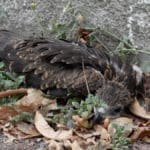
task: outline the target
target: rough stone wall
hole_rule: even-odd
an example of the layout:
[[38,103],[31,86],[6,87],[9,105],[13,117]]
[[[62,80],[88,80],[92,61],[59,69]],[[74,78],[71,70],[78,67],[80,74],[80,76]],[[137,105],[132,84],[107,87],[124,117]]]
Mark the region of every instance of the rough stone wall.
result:
[[[150,0],[73,0],[73,5],[78,7],[83,5],[89,13],[89,16],[93,24],[103,27],[113,32],[118,32],[123,35],[128,36],[131,40],[138,48],[142,48],[150,51]],[[39,32],[31,6],[31,0],[0,0],[0,28],[5,28],[22,33],[25,35],[30,35],[34,33],[38,34]],[[52,19],[57,18],[58,20],[62,20],[62,11],[65,5],[67,4],[68,0],[34,0],[38,5],[36,10],[41,19],[44,28],[48,31],[48,26]]]

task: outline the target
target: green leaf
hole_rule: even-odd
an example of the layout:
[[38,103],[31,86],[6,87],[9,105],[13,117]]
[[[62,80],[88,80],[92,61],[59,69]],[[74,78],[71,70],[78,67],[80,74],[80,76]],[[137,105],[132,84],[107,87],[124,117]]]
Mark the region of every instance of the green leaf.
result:
[[81,117],[86,118],[84,119],[88,118],[89,114],[89,112],[88,111],[84,111],[83,113],[82,111]]
[[4,69],[5,64],[2,62],[0,62],[0,70],[3,69]]
[[72,104],[76,109],[80,108],[80,106],[78,102],[72,102]]

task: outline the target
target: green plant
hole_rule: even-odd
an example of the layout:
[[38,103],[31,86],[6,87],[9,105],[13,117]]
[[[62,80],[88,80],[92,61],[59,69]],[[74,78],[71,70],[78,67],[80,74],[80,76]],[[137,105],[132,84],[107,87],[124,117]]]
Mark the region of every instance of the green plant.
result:
[[75,41],[73,42],[77,41],[78,35],[77,35],[80,28],[85,28],[87,29],[92,28],[92,24],[89,23],[88,15],[87,10],[85,10],[84,6],[77,6],[73,7],[73,6],[70,1],[69,1],[67,5],[64,8],[62,13],[64,18],[67,18],[67,21],[63,22],[63,23],[55,20],[51,23],[49,29],[50,27],[50,32],[53,33],[56,38],[61,39]]
[[[104,113],[107,108],[107,105],[103,102],[105,101],[100,100],[98,97],[91,94],[89,94],[87,98],[84,100],[73,98],[74,99],[69,99],[67,105],[59,107],[59,113],[55,114],[52,118],[52,120],[56,123],[60,123],[67,124],[71,122],[72,124],[72,116],[73,116],[77,115],[86,120],[91,116],[91,114],[98,110],[99,112]],[[91,127],[90,123],[88,126],[87,124],[83,127],[87,128]]]
[[[89,23],[90,21],[88,15],[92,13],[84,9],[84,6],[73,6],[69,0],[68,4],[64,8],[62,13],[64,18],[68,18],[67,21],[62,22],[64,23],[59,23],[59,21],[54,20],[50,26],[50,31],[54,34],[56,38],[61,39],[75,41],[73,42],[78,41],[78,32],[80,28],[92,31],[93,32],[89,33],[88,38],[87,45],[91,47],[93,47],[97,44],[98,44],[102,47],[109,53],[113,55],[118,55],[121,59],[123,61],[127,61],[129,55],[130,56],[134,56],[134,57],[141,53],[143,54],[150,55],[150,52],[146,50],[139,50],[135,48],[134,47],[131,43],[128,38],[121,38],[114,34],[106,30],[101,28],[102,27],[97,27],[91,23]],[[103,35],[118,42],[118,46],[114,49],[113,50],[108,47],[107,44],[102,41],[100,37]]]
[[[3,91],[11,89],[16,89],[20,87],[20,86],[24,81],[24,76],[20,76],[16,77],[9,72],[5,71],[5,66],[3,62],[0,62],[0,91]],[[12,96],[7,98],[3,98],[0,102],[1,106],[3,104],[13,103],[21,96],[19,95],[15,95],[17,96]]]
[[125,127],[124,126],[120,126],[116,124],[112,124],[112,127],[116,130],[114,134],[112,135],[112,139],[111,148],[114,150],[118,150],[122,149],[123,150],[128,149],[128,146],[130,142],[129,141],[126,137],[125,138],[123,134],[125,130]]
[[34,18],[35,16],[35,21],[36,21],[38,26],[39,26],[40,31],[43,37],[45,35],[45,31],[43,26],[41,22],[42,22],[41,19],[36,12],[37,6],[38,5],[34,2],[31,3],[31,8],[33,12]]
[[28,112],[23,112],[19,111],[18,113],[19,114],[15,116],[10,118],[9,119],[10,122],[15,123],[23,121],[29,123],[33,123],[33,114]]
[[94,113],[94,110],[99,109],[99,110],[101,113],[105,113],[105,111],[107,108],[107,106],[104,101],[100,100],[98,97],[91,94],[89,94],[87,98],[86,98],[84,102],[83,99],[80,103],[75,101],[73,102],[72,103],[73,108],[74,106],[74,110],[76,110],[76,113],[83,118],[86,119],[90,116],[93,111]]
[[10,89],[16,89],[22,84],[24,80],[24,76],[20,76],[16,77],[11,74],[10,72],[4,71],[4,68],[5,66],[3,62],[0,62],[0,91]]
[[0,9],[0,21],[3,26],[3,23],[6,24],[8,23],[8,13],[7,12],[1,4]]

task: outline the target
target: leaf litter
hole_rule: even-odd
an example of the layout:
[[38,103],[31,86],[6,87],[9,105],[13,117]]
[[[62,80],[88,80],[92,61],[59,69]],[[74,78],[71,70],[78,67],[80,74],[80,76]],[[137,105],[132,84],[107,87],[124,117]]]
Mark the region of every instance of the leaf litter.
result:
[[[53,148],[58,149],[69,148],[73,150],[77,148],[82,150],[92,146],[94,148],[100,143],[101,146],[106,149],[111,147],[114,134],[117,132],[118,128],[114,127],[114,124],[120,127],[124,127],[120,136],[127,138],[130,142],[134,142],[140,140],[145,142],[149,142],[150,134],[150,121],[144,122],[137,122],[140,124],[134,124],[133,118],[122,117],[115,119],[110,120],[106,119],[106,123],[95,125],[94,128],[91,128],[88,123],[88,120],[78,115],[72,117],[75,124],[75,128],[69,128],[64,126],[59,123],[55,124],[55,126],[51,125],[53,123],[47,120],[45,115],[51,110],[55,110],[58,108],[55,100],[51,100],[43,96],[41,91],[32,89],[27,89],[27,95],[23,96],[21,99],[16,102],[14,108],[3,106],[1,106],[0,113],[2,117],[0,119],[5,121],[5,125],[2,121],[1,128],[3,127],[3,132],[9,139],[9,141],[13,141],[15,139],[23,139],[37,137],[43,137],[46,144],[48,145],[49,149]],[[12,117],[19,114],[17,113],[21,111],[33,113],[34,119],[32,123],[28,123],[21,120],[15,123],[10,122],[10,116]],[[138,112],[139,106],[141,110],[141,107],[138,103],[138,107],[131,106],[132,110],[131,112],[137,115],[136,110]],[[149,118],[142,114],[142,111],[140,117],[148,120]],[[116,144],[118,139],[114,139]]]
[[[4,135],[8,137],[7,143],[17,139],[28,139],[37,137],[41,137],[48,146],[49,149],[73,149],[71,150],[80,149],[82,150],[87,149],[106,149],[127,148],[129,144],[133,143],[137,141],[142,141],[150,144],[150,121],[149,123],[150,116],[148,111],[135,100],[131,106],[130,105],[130,110],[134,117],[120,117],[115,119],[111,119],[105,118],[105,120],[99,124],[92,127],[89,121],[91,117],[92,113],[91,108],[97,105],[97,100],[98,99],[94,98],[95,104],[89,108],[89,104],[91,104],[89,97],[93,98],[91,94],[87,99],[88,101],[82,102],[82,104],[78,103],[76,100],[71,102],[72,106],[78,110],[79,109],[81,113],[76,113],[77,110],[60,107],[57,105],[57,101],[53,99],[46,98],[40,90],[32,89],[23,89],[23,91],[17,89],[14,91],[6,91],[2,92],[2,95],[7,96],[16,95],[21,93],[25,95],[20,98],[12,105],[1,105],[0,110],[0,127]],[[66,125],[69,120],[73,125],[69,127]],[[62,123],[56,116],[60,114],[59,118],[64,119]],[[69,114],[68,118],[64,116],[66,112]],[[68,104],[70,108],[70,104],[68,103]],[[137,115],[137,122],[136,120]],[[89,112],[86,111],[89,110]]]

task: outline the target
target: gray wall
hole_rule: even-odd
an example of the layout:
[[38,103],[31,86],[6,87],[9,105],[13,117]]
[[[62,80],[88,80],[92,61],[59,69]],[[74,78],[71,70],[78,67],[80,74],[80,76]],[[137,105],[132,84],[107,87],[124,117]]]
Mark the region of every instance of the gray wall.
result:
[[[79,6],[83,5],[90,13],[89,15],[91,20],[94,24],[105,28],[109,30],[117,33],[118,32],[129,37],[133,43],[139,48],[143,48],[149,50],[150,50],[150,0],[86,0],[73,0],[73,6]],[[39,34],[38,29],[33,13],[31,9],[31,0],[0,0],[0,28],[5,28],[22,33],[25,35],[30,35],[33,33]],[[48,30],[49,23],[52,19],[57,18],[58,20],[62,20],[62,13],[63,7],[67,4],[68,0],[35,0],[38,5],[36,10],[42,21],[42,23],[46,30]]]

